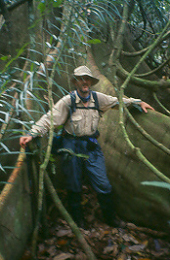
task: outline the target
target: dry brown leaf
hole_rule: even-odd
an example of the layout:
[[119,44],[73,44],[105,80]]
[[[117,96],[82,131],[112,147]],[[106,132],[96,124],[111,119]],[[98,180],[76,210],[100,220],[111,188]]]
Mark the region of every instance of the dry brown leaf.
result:
[[106,254],[111,254],[109,253],[113,252],[114,248],[114,245],[110,246],[108,246],[104,248],[103,253]]
[[69,237],[73,235],[72,231],[70,230],[72,229],[63,229],[59,230],[56,234],[57,238],[58,237],[68,236]]
[[135,237],[130,234],[125,234],[121,237],[125,240],[123,241],[129,242],[133,242],[135,244],[139,244],[139,242]]
[[80,252],[75,256],[75,260],[87,260],[87,256],[82,252]]
[[114,257],[118,254],[119,250],[119,246],[116,244],[115,243],[112,254],[110,254]]
[[117,260],[126,260],[127,259],[126,254],[120,254],[120,256],[118,256]]
[[68,242],[68,240],[64,239],[59,239],[57,242],[57,243],[59,246],[63,246],[67,244]]
[[118,234],[118,229],[114,228],[113,228],[111,232],[112,234],[113,235]]
[[56,239],[56,237],[51,237],[53,238],[47,239],[45,241],[46,245],[53,245],[55,243]]
[[50,255],[51,256],[55,256],[57,252],[56,246],[54,245],[52,246],[50,246],[47,250],[47,251]]
[[104,230],[103,232],[102,230],[100,237],[99,235],[99,240],[102,240],[104,236],[109,234],[111,232],[108,230]]
[[53,260],[60,260],[73,259],[74,257],[74,255],[70,253],[62,253],[59,255],[54,257]]
[[138,260],[153,260],[150,258],[138,258]]
[[142,244],[138,245],[135,245],[129,246],[124,250],[128,253],[135,252],[138,252],[144,250],[144,249],[146,246]]

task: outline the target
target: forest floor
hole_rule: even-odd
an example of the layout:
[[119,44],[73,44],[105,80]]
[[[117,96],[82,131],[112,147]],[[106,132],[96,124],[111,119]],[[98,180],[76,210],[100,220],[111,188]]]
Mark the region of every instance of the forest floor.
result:
[[[136,226],[132,223],[124,223],[126,224],[125,228],[114,228],[107,225],[103,222],[99,206],[95,195],[85,187],[85,191],[83,194],[83,203],[87,229],[79,229],[91,248],[97,260],[105,259],[110,260],[110,259],[121,260],[170,260],[170,236],[167,234],[146,228]],[[65,220],[63,220],[52,204],[48,211],[48,236],[45,238],[40,235],[38,240],[37,259],[48,260],[67,260],[71,259],[80,260],[89,260],[78,242],[78,240]],[[21,260],[32,260],[30,246],[29,243]]]

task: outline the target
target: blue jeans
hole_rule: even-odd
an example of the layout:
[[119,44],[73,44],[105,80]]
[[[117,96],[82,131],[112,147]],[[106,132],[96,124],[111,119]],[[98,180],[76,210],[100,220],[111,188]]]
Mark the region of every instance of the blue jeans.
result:
[[89,159],[81,158],[82,157],[73,156],[65,161],[63,158],[62,164],[62,168],[64,173],[66,177],[66,186],[67,190],[74,192],[81,192],[82,188],[82,174],[87,175],[90,182],[92,186],[97,193],[101,193],[106,194],[111,192],[112,188],[107,176],[106,172],[105,163],[104,157],[100,147],[99,143],[96,144],[94,149],[89,149],[89,142],[86,140],[71,138],[67,138],[63,137],[63,147],[67,149],[71,149],[74,153],[79,154],[84,154],[89,156]]

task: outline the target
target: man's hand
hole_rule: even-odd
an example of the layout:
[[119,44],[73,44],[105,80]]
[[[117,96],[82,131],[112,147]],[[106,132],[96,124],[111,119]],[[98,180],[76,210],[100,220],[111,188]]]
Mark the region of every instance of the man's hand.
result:
[[21,138],[20,136],[20,141],[19,142],[21,147],[24,148],[26,147],[27,143],[31,141],[33,137],[31,136],[22,136]]
[[147,109],[156,110],[148,104],[144,102],[141,102],[140,105],[143,111],[146,113],[148,112]]

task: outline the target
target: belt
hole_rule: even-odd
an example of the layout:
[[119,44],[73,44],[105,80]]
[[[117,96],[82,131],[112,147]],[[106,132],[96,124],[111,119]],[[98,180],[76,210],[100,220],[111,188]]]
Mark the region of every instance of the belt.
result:
[[64,129],[62,133],[62,135],[63,137],[77,139],[84,140],[88,141],[90,138],[94,138],[97,139],[98,138],[100,134],[98,130],[93,134],[88,136],[89,135],[79,136],[69,134],[65,129]]

